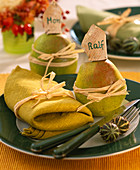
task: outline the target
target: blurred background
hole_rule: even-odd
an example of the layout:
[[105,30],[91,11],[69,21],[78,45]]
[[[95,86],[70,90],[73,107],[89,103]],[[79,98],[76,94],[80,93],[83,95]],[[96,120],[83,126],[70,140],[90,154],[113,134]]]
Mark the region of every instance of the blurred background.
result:
[[[64,11],[69,11],[69,12],[68,16],[66,13],[66,18],[64,21],[67,26],[67,27],[70,31],[73,26],[78,20],[78,18],[76,12],[76,7],[77,5],[81,5],[93,9],[100,10],[113,9],[123,7],[139,7],[140,5],[140,1],[138,0],[128,1],[130,0],[117,0],[119,1],[114,0],[110,1],[111,0],[102,0],[98,1],[90,0],[71,0],[73,1],[67,0],[57,0],[58,3]],[[25,68],[29,68],[28,59],[29,53],[23,54],[12,54],[5,52],[4,47],[4,45],[2,36],[2,32],[1,30],[0,37],[0,73],[9,73],[16,65],[20,65],[20,66]],[[140,72],[140,57],[136,60],[135,61],[132,57],[130,58],[129,56],[129,59],[122,59],[110,58],[111,61],[117,66],[120,71],[131,71]],[[47,6],[50,1],[45,0],[46,2],[41,1],[43,0],[36,0],[34,4],[39,3],[44,6],[39,8],[37,6],[35,10],[33,11],[37,13],[33,15],[35,19],[34,21],[34,39],[35,39],[44,32],[44,30],[42,24],[41,15],[39,15],[45,11],[45,6],[48,7]],[[84,54],[80,54],[78,69],[82,62],[88,61],[87,60],[87,56]],[[3,6],[6,1],[2,0],[0,0],[0,13],[3,9]],[[66,31],[67,36],[72,40],[70,33],[71,32]],[[7,42],[11,39],[8,37],[6,41]],[[42,3],[47,3],[44,5],[45,4]]]

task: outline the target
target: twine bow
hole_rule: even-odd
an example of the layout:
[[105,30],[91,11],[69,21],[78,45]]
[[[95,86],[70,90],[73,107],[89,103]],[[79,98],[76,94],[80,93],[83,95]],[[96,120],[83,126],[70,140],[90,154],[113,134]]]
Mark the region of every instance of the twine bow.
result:
[[[40,83],[41,88],[37,91],[33,92],[32,95],[16,103],[16,105],[14,107],[14,112],[17,117],[20,118],[20,116],[18,114],[18,109],[25,103],[31,100],[36,99],[37,99],[37,102],[31,107],[33,108],[43,99],[50,99],[54,97],[58,97],[60,96],[64,97],[68,96],[72,98],[74,98],[73,94],[71,94],[73,93],[67,90],[63,90],[59,91],[59,89],[65,86],[65,82],[62,82],[58,84],[52,86],[52,83],[55,76],[55,74],[56,73],[52,72],[48,74],[43,76]],[[43,84],[44,80],[49,80],[48,84],[46,89],[45,89]],[[49,76],[50,74],[50,78],[45,78]]]
[[[35,49],[33,44],[32,49],[32,50],[41,55],[37,59],[31,56],[29,56],[30,63],[31,62],[36,64],[45,65],[46,65],[46,69],[45,73],[46,75],[49,67],[49,66],[56,67],[61,67],[68,66],[74,63],[78,59],[77,55],[74,55],[78,53],[83,53],[84,51],[83,49],[75,50],[76,45],[74,44],[76,43],[70,43],[70,44],[59,51],[55,53],[49,54],[45,53]],[[52,61],[57,58],[66,59],[70,58],[74,58],[74,60],[66,62],[56,63],[52,62]],[[45,62],[38,60],[39,59],[41,59],[44,60],[49,62]]]
[[115,37],[118,31],[118,29],[126,23],[128,22],[132,22],[137,19],[140,19],[140,14],[128,17],[131,12],[131,9],[129,8],[123,12],[120,16],[111,16],[106,18],[102,21],[97,23],[97,25],[104,25],[111,24],[111,25],[107,27],[106,31],[109,32],[112,37]]
[[125,95],[129,94],[128,93],[126,89],[122,89],[122,87],[126,84],[124,79],[120,79],[118,80],[114,83],[111,85],[100,88],[91,88],[83,89],[79,88],[74,85],[74,87],[73,88],[75,93],[79,93],[84,95],[87,96],[87,99],[90,100],[89,102],[79,107],[77,111],[79,111],[84,107],[94,102],[98,102],[105,98],[113,96]]
[[[47,75],[48,68],[53,60],[56,58],[76,58],[77,61],[77,59],[74,54],[83,52],[85,51],[81,49],[79,50],[75,50],[75,43],[70,43],[68,46],[62,49],[56,53],[51,54],[47,54],[37,50],[34,48],[34,44],[32,47],[33,51],[34,51],[40,54],[39,59],[48,60],[49,60],[47,64],[45,61],[46,69],[44,75],[41,80],[40,83],[40,87],[41,87],[39,91],[33,92],[32,95],[16,103],[14,107],[14,112],[17,117],[20,118],[20,117],[18,114],[18,109],[25,103],[31,100],[36,99],[37,99],[37,102],[31,107],[33,108],[43,99],[50,99],[54,97],[58,97],[61,96],[63,97],[68,96],[74,98],[73,93],[68,90],[63,90],[59,91],[57,90],[65,86],[65,82],[62,82],[53,86],[52,85],[53,80],[55,76],[55,74],[56,73],[52,72],[48,74]],[[41,61],[31,56],[30,55],[29,60],[32,62],[38,64],[45,63]],[[47,89],[45,89],[43,84],[44,80],[49,80],[47,87]],[[76,61],[75,60],[73,61],[68,61],[67,64],[71,64]],[[50,74],[50,78],[45,78],[49,76]],[[56,64],[58,64],[57,62]]]

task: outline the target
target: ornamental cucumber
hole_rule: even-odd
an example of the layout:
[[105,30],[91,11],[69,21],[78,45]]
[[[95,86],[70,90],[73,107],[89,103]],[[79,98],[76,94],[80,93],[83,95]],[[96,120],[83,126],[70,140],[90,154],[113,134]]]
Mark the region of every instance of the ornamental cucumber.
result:
[[131,37],[123,41],[123,46],[122,47],[126,52],[131,54],[138,50],[139,46],[139,42],[137,38],[135,37]]
[[120,39],[116,38],[112,38],[109,40],[109,44],[112,49],[116,50],[121,48],[122,46],[122,41]]

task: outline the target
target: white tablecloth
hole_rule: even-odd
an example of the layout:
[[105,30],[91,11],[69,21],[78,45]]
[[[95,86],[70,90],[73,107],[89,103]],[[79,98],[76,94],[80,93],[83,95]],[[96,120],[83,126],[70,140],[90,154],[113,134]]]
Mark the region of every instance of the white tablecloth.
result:
[[[140,0],[102,0],[98,1],[92,0],[59,0],[58,2],[62,8],[64,10],[68,10],[71,12],[70,13],[67,17],[66,23],[68,28],[72,28],[71,27],[77,20],[77,18],[75,8],[76,5],[83,5],[92,8],[100,10],[105,9],[121,7],[127,7],[136,6],[140,6]],[[0,73],[7,73],[11,72],[12,69],[16,67],[16,65],[20,65],[21,67],[29,69],[29,65],[28,58],[29,54],[21,55],[15,55],[6,53],[3,49],[3,46],[1,32],[0,35]],[[131,71],[140,72],[140,60],[138,61],[121,60],[117,59],[111,59],[116,66],[117,66],[120,71]],[[37,38],[43,31],[42,24],[37,20],[35,20],[35,37]],[[83,53],[82,55],[80,55],[79,65],[78,67],[79,69],[80,64],[83,62],[87,61],[87,58],[86,58]]]

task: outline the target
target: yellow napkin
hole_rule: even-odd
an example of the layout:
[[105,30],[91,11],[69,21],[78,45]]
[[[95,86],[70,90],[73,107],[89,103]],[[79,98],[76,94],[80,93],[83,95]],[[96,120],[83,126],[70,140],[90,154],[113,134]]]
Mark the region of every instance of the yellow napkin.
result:
[[[31,100],[25,103],[19,108],[18,113],[18,114],[22,120],[23,120],[29,124],[34,128],[39,130],[43,130],[44,132],[45,133],[41,132],[42,134],[46,133],[44,138],[66,131],[79,127],[89,122],[93,122],[93,119],[92,114],[89,109],[85,107],[79,112],[77,112],[77,108],[82,105],[79,102],[72,98],[67,96],[68,97],[54,97],[50,99],[42,99],[36,106],[32,108],[32,106],[36,103],[36,99]],[[38,91],[39,91],[40,87],[40,81],[42,77],[39,75],[28,70],[24,69],[21,68],[17,66],[12,72],[7,79],[5,87],[4,94],[5,101],[8,107],[13,111],[14,111],[14,107],[16,103],[27,97],[32,95],[33,92]],[[28,132],[29,135],[31,133],[35,130],[31,129],[26,129],[25,132],[29,131]],[[48,84],[48,80],[45,80],[44,85],[44,89]],[[54,80],[52,84],[53,86],[57,84]],[[62,88],[59,90],[63,91],[66,90]],[[48,131],[48,135],[47,137],[46,131]]]

